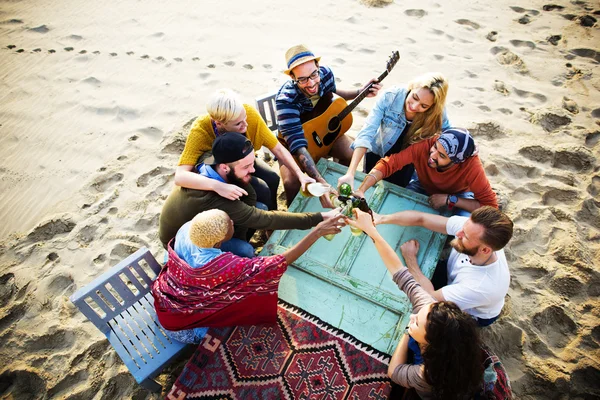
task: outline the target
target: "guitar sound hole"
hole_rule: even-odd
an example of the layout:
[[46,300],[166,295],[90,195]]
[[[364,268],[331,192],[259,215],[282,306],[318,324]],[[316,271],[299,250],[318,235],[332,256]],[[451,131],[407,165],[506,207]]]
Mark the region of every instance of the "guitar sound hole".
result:
[[329,132],[325,135],[323,139],[323,143],[327,146],[331,145],[336,139],[341,129],[341,124],[339,118],[336,116],[331,119],[328,124],[328,130]]

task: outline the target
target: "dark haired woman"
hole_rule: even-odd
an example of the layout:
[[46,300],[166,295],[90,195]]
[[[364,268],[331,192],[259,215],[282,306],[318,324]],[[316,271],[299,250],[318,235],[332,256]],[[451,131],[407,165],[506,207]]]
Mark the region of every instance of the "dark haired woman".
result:
[[[406,293],[413,306],[413,312],[406,332],[402,337],[390,361],[388,373],[393,382],[407,388],[414,388],[422,399],[453,399],[472,398],[474,394],[481,390],[483,379],[484,364],[482,348],[475,321],[470,315],[460,310],[456,303],[445,301],[437,302],[417,283],[394,251],[376,229],[369,214],[356,210],[356,220],[347,219],[349,224],[361,229],[372,238],[381,257],[400,289]],[[409,364],[409,355],[412,351],[414,360]]]

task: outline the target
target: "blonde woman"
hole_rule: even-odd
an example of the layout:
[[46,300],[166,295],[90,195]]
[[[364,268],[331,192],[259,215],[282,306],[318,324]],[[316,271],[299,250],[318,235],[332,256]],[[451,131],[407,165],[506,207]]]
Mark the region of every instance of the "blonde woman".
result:
[[[450,127],[445,111],[445,104],[448,88],[448,83],[445,77],[439,73],[427,73],[410,81],[407,86],[394,86],[378,97],[377,103],[370,113],[364,125],[351,146],[354,151],[347,173],[338,179],[338,184],[347,183],[353,186],[355,172],[361,159],[365,156],[364,167],[365,174],[369,172],[381,158],[399,152],[410,145],[431,137]],[[413,165],[409,165],[390,176],[385,180],[406,188],[414,171]]]
[[[198,173],[196,166],[202,162],[204,154],[211,151],[212,145],[216,137],[227,132],[237,132],[247,137],[252,143],[254,150],[258,150],[263,146],[267,147],[278,159],[280,163],[288,167],[297,177],[303,187],[314,180],[304,175],[287,149],[280,144],[274,134],[270,131],[257,110],[248,104],[244,104],[238,94],[229,89],[220,89],[214,93],[208,102],[207,107],[208,114],[201,116],[193,123],[175,173],[175,185],[190,189],[214,191],[222,197],[232,200],[237,200],[249,194],[244,189],[233,184],[221,182],[207,178]],[[257,158],[255,161],[253,177],[251,183],[257,195],[257,202],[264,204],[270,210],[277,210],[277,190],[280,180],[278,174],[268,164]]]

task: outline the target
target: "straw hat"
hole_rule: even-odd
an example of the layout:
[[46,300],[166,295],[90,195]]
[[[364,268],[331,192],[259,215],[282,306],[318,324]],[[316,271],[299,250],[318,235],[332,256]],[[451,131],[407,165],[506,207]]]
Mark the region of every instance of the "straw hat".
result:
[[293,47],[287,50],[286,55],[286,60],[288,69],[284,71],[285,74],[290,75],[292,69],[299,65],[312,60],[319,62],[321,57],[316,57],[305,45],[301,44]]

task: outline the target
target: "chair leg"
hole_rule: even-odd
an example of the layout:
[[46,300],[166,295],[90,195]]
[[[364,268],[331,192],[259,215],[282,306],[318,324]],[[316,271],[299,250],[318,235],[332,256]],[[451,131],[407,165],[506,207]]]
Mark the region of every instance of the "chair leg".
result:
[[156,393],[160,393],[162,390],[162,386],[159,384],[154,380],[150,378],[146,379],[140,383],[141,386],[148,390]]

